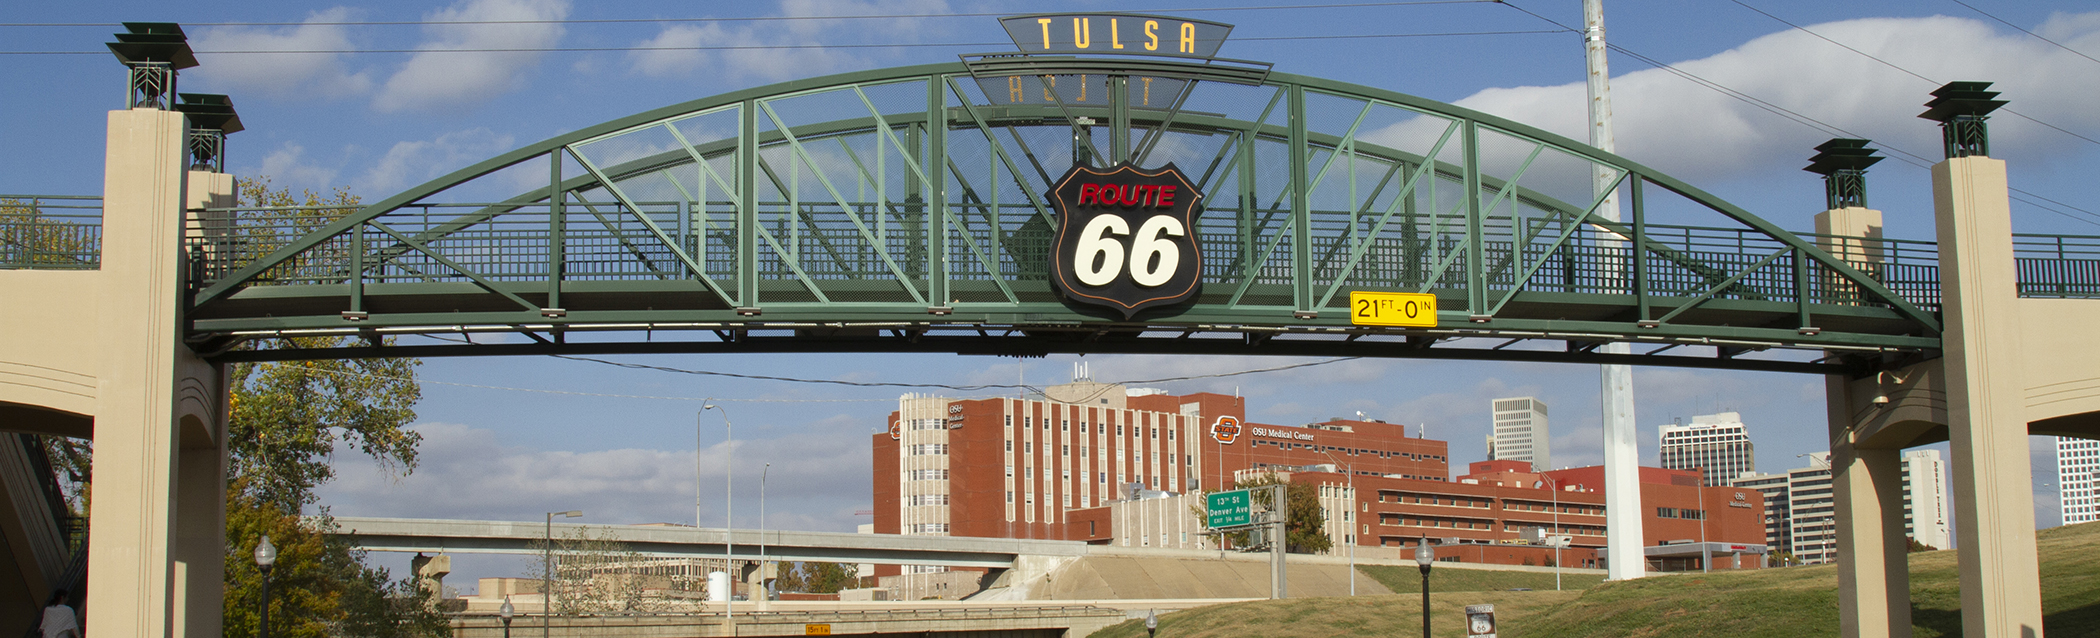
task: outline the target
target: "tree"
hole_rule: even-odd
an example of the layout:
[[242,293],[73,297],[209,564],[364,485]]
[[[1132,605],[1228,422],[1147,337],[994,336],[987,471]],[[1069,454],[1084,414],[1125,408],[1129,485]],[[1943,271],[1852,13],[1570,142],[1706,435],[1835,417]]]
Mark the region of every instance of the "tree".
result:
[[[566,615],[613,612],[658,612],[667,610],[669,601],[660,596],[650,596],[650,590],[670,590],[675,584],[669,576],[656,573],[658,565],[667,561],[645,557],[616,540],[608,528],[594,533],[586,526],[553,540],[552,566],[537,558],[528,577],[545,580],[552,568],[552,594],[554,613]],[[544,542],[535,542],[535,553],[547,550]]]
[[1938,551],[1940,549],[1923,543],[1912,537],[1906,536],[1907,553],[1916,553]]
[[[1239,481],[1235,484],[1234,489],[1258,488],[1274,485],[1286,485],[1286,551],[1292,553],[1322,553],[1332,548],[1332,540],[1324,530],[1325,516],[1319,502],[1318,486],[1307,483],[1291,483],[1273,471],[1262,475]],[[1240,532],[1225,536],[1236,546],[1247,547],[1252,544],[1252,533]],[[1256,490],[1252,495],[1257,505],[1267,508],[1270,497],[1267,490]]]
[[[425,604],[428,595],[412,575],[395,582],[385,569],[363,564],[364,555],[339,537],[328,535],[334,525],[324,507],[317,518],[298,515],[315,502],[314,490],[335,476],[329,462],[339,442],[349,443],[391,471],[406,475],[416,467],[418,434],[407,429],[420,396],[415,360],[377,359],[234,364],[229,371],[228,477],[225,611],[225,636],[253,636],[261,582],[251,554],[261,535],[268,534],[281,553],[271,580],[273,636],[357,636],[384,638],[445,634],[445,619]],[[236,186],[244,205],[252,207],[310,206],[301,210],[271,210],[229,220],[232,238],[222,249],[268,253],[357,208],[358,198],[340,190],[325,198],[308,191],[301,197],[269,186],[267,180],[243,180]],[[341,337],[285,339],[244,345],[248,348],[326,348],[341,345]]]
[[844,589],[853,587],[858,581],[857,566],[834,563],[810,562],[789,563],[775,582],[779,591],[824,594],[836,593]]

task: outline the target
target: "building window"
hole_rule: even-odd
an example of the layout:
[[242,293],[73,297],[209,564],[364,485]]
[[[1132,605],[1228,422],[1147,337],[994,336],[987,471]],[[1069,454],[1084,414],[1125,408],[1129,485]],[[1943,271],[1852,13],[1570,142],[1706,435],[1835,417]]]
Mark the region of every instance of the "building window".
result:
[[1034,469],[1032,466],[1025,468],[1025,478],[1030,480],[1034,479]]
[[1159,439],[1159,429],[1155,427],[1150,429],[1149,433],[1151,439]]
[[1009,439],[1005,441],[1005,451],[1010,453],[1013,449],[1012,445],[1013,441]]
[[1070,420],[1060,420],[1060,431],[1070,431]]
[[1014,492],[1011,490],[1006,490],[1006,502],[1010,504],[1014,502]]
[[1125,435],[1125,425],[1117,425],[1116,435],[1120,437]]
[[1024,448],[1025,452],[1029,453],[1033,453],[1034,449],[1033,442],[1031,441],[1024,444]]
[[1067,444],[1059,446],[1061,447],[1061,454],[1065,456],[1070,456],[1070,446]]
[[1009,464],[1005,466],[1005,478],[1012,478],[1014,475],[1013,471],[1013,466]]

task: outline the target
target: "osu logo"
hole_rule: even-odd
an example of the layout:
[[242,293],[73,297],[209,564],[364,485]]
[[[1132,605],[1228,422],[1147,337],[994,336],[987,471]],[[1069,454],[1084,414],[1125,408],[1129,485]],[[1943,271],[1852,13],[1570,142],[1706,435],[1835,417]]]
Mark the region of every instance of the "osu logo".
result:
[[901,421],[894,421],[894,420],[889,423],[888,434],[894,440],[901,440]]
[[1200,289],[1201,255],[1195,237],[1195,220],[1203,196],[1171,162],[1153,173],[1125,164],[1106,170],[1076,165],[1055,184],[1048,196],[1062,221],[1052,246],[1053,284],[1068,302],[1109,307],[1127,320],[1143,309],[1191,300]]
[[1219,417],[1211,427],[1211,436],[1218,442],[1224,444],[1231,444],[1235,442],[1242,430],[1240,422],[1238,418],[1228,415]]

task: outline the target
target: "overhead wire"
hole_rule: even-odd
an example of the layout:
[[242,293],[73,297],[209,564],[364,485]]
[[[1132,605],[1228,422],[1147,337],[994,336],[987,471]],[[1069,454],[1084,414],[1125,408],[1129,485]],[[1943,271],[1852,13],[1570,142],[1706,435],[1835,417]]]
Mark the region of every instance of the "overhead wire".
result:
[[1955,3],[2016,30],[2043,41],[2083,58],[2100,64],[2100,60],[2022,27],[1960,0],[1949,0]]
[[[319,54],[402,53],[556,53],[601,52],[781,50],[836,49],[944,48],[1010,46],[1011,42],[940,42],[936,43],[897,43],[653,46],[449,48],[332,49],[245,50],[196,50],[197,55]],[[1339,34],[1308,36],[1268,36],[1233,38],[1235,42],[1258,41],[1297,41],[1355,39],[1383,39],[1548,34],[1559,32],[1550,30],[1520,30],[1514,31],[1441,32],[1365,34]],[[0,55],[108,55],[108,51],[0,51]]]
[[[1003,17],[1016,15],[1011,12],[957,12],[949,13],[783,16],[708,17],[698,18],[613,18],[502,20],[436,20],[260,22],[195,22],[183,24],[190,26],[233,27],[276,26],[411,26],[460,25],[549,24],[613,24],[759,22],[837,21],[844,20]],[[1326,9],[1493,3],[1499,0],[1405,0],[1403,1],[1282,5],[1225,6],[1148,9],[1153,12],[1187,13]],[[122,23],[0,23],[0,27],[121,27]]]
[[[1777,105],[1616,44],[1606,43],[1608,48],[1703,87],[1800,125],[1828,134],[1861,139],[1865,136],[1782,106]],[[2009,187],[2010,198],[2071,220],[2100,227],[2100,213],[2049,198],[2015,187]],[[1884,142],[1877,142],[1877,146],[1892,153],[1895,159],[1919,168],[1929,168],[1935,160]],[[1555,32],[1582,33],[1578,29],[1504,0],[1497,3],[1561,28]],[[2080,217],[2060,209],[2067,209],[2086,216]]]
[[[1876,62],[1934,85],[1945,84],[1881,58],[1840,42],[1751,5],[1741,0],[1730,0],[1738,5],[1829,43]],[[2010,108],[2003,108],[2003,112],[2010,114],[2096,145],[2100,145],[2100,141],[2043,121]]]

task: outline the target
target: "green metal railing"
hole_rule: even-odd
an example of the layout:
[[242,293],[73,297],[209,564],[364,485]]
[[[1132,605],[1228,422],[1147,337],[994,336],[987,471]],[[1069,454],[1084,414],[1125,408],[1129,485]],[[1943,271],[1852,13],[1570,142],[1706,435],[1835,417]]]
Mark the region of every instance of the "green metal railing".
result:
[[0,269],[92,270],[100,268],[101,236],[101,198],[92,196],[0,195]]
[[[1159,334],[1316,335],[1352,340],[1402,339],[1416,347],[1465,336],[1563,340],[1571,353],[1611,340],[1713,346],[1722,355],[1765,348],[1923,353],[1939,346],[1937,254],[1931,242],[1796,235],[1656,170],[1525,125],[1414,96],[1296,75],[1227,73],[1198,64],[1152,61],[1110,77],[1106,95],[1013,91],[1004,73],[1045,85],[1061,75],[1101,74],[1102,60],[1003,58],[993,67],[960,63],[878,70],[763,87],[657,109],[523,147],[362,207],[192,210],[185,236],[192,261],[190,339],[208,349],[275,335],[511,330],[552,347],[570,330],[706,329],[739,343],[751,329],[880,329],[911,337],[944,330],[977,335],[1070,333],[1124,344]],[[1195,302],[1116,321],[1059,303],[1046,270],[1057,215],[1044,199],[1051,179],[1076,163],[1104,166],[1118,162],[1179,166],[1205,197],[1195,228],[1203,288]],[[2084,296],[2100,288],[2100,239],[2019,237],[2023,295]],[[1348,321],[1350,292],[1426,292],[1439,296],[1441,326],[1433,330],[1365,328]],[[1134,93],[1141,75],[1168,69],[1181,81],[1171,96]],[[1617,201],[1594,196],[1600,183]]]

